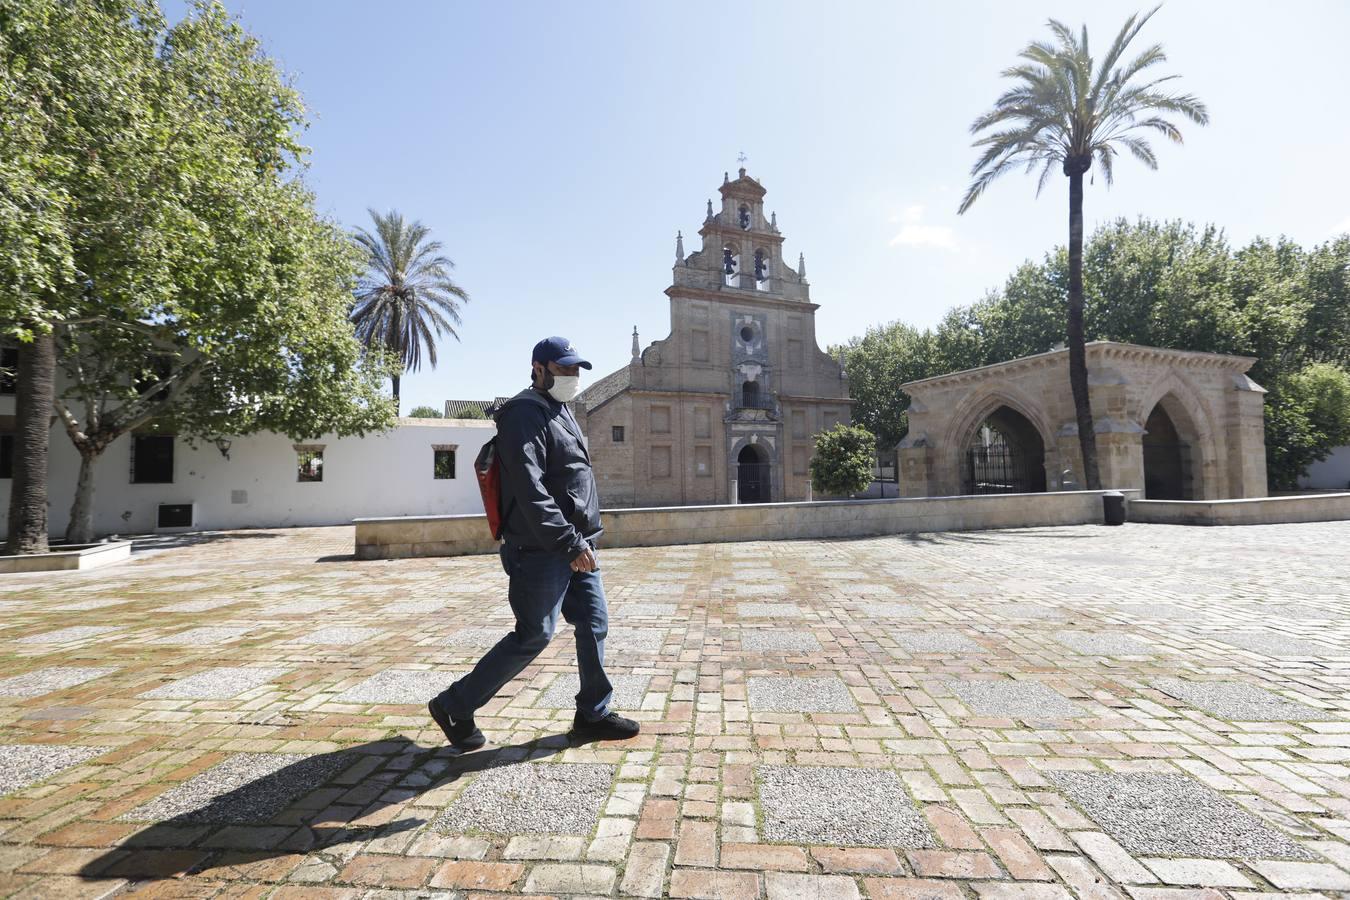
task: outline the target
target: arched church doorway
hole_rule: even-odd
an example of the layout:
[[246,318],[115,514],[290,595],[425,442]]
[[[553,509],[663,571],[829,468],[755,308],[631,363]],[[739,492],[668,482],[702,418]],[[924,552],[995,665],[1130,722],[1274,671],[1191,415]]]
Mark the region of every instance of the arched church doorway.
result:
[[1007,406],[1000,406],[979,424],[964,445],[962,461],[963,465],[962,494],[1032,493],[1046,491],[1044,443],[1036,427],[1023,415]]
[[738,475],[737,498],[739,503],[761,503],[770,502],[770,464],[766,453],[755,444],[747,444],[737,455],[737,471]]
[[1194,499],[1191,473],[1191,445],[1184,438],[1161,400],[1148,416],[1142,441],[1143,451],[1145,494],[1146,499],[1179,500]]

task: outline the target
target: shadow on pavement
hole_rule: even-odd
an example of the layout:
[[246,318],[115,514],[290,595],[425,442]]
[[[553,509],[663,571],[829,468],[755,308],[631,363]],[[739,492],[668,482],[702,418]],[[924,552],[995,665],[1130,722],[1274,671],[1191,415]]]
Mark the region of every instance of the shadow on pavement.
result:
[[[423,747],[402,736],[307,757],[260,776],[195,807],[146,825],[83,866],[77,874],[88,879],[154,880],[206,873],[215,868],[256,865],[271,859],[397,834],[423,827],[430,820],[414,816],[398,817],[395,809],[419,795],[485,769],[530,762],[553,755],[570,746],[564,734],[460,755],[445,747]],[[137,808],[170,802],[194,803],[179,786],[171,788]]]

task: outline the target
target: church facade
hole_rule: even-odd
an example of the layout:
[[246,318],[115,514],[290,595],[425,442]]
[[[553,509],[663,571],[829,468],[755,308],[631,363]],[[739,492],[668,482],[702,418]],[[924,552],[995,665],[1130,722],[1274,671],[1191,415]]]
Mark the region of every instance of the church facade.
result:
[[848,386],[839,363],[816,346],[815,313],[802,255],[794,268],[785,264],[776,215],[764,212],[765,188],[742,168],[734,181],[724,176],[719,211],[708,201],[699,250],[685,255],[682,235],[678,235],[672,282],[665,292],[670,302],[670,335],[642,349],[635,328],[630,365],[600,379],[581,394],[575,410],[587,435],[603,505],[611,508],[790,501],[809,498],[808,466],[816,433],[851,419]]

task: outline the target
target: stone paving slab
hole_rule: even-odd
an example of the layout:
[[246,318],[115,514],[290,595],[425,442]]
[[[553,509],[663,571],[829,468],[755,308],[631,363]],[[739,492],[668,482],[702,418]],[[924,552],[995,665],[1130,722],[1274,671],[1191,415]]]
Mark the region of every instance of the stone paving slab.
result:
[[59,666],[45,668],[22,674],[0,679],[0,697],[29,698],[59,691],[110,675],[117,671],[117,667],[80,667]]
[[961,700],[977,714],[1007,716],[1028,719],[1061,719],[1078,717],[1086,714],[1082,707],[1040,682],[1028,680],[952,680],[951,688]]
[[774,628],[741,629],[740,636],[741,648],[746,651],[758,652],[771,651],[789,651],[812,652],[821,650],[820,641],[810,631],[799,631]]
[[614,777],[614,767],[600,764],[560,764],[504,765],[488,769],[477,776],[433,823],[433,829],[443,832],[468,833],[487,832],[499,834],[572,834],[589,835],[594,828]]
[[1177,678],[1161,678],[1154,681],[1154,686],[1170,695],[1226,720],[1235,721],[1301,721],[1348,720],[1331,711],[1296,702],[1247,683],[1230,681],[1190,681]]
[[812,713],[817,712],[852,712],[857,710],[857,706],[846,685],[834,676],[817,677],[763,676],[749,678],[748,683],[748,696],[751,709],[763,711]]
[[1103,656],[1136,656],[1156,654],[1167,650],[1126,634],[1077,631],[1067,630],[1057,632],[1054,636],[1058,642],[1080,653]]
[[896,631],[889,632],[893,638],[902,649],[912,653],[940,653],[957,654],[980,653],[983,649],[979,644],[959,632],[949,631]]
[[339,645],[348,646],[369,643],[379,640],[386,633],[378,629],[353,626],[329,626],[317,630],[296,639],[296,643],[319,645]]
[[351,704],[379,704],[424,706],[428,700],[437,695],[459,677],[460,673],[436,671],[389,669],[369,677],[336,695],[332,702]]
[[102,636],[120,630],[113,626],[93,626],[84,625],[68,627],[15,639],[17,643],[32,644],[67,644]]
[[178,699],[211,700],[229,699],[274,681],[290,671],[284,668],[268,667],[218,667],[190,675],[141,693],[140,697],[150,699]]
[[338,773],[352,764],[353,759],[342,753],[319,755],[243,753],[233,756],[120,817],[124,822],[173,820],[183,824],[208,823],[261,823],[269,821],[295,798],[321,786]]
[[106,753],[107,748],[55,745],[0,745],[0,796],[7,795],[44,780],[65,770]]
[[[609,673],[609,677],[613,690],[612,707],[619,710],[635,710],[640,708],[652,677],[645,675]],[[563,674],[556,678],[541,693],[533,704],[538,708],[561,709],[573,709],[576,705],[576,696],[580,689],[580,677],[575,674]]]
[[850,846],[896,846],[908,848],[925,848],[937,846],[928,825],[910,798],[899,775],[895,771],[838,767],[761,766],[757,769],[760,803],[764,814],[764,838],[771,842]]
[[1316,855],[1232,801],[1188,777],[1177,774],[1115,774],[1095,772],[1052,772],[1051,779],[1126,849],[1136,854],[1208,858],[1278,859],[1314,859]]
[[149,642],[154,644],[199,645],[209,645],[227,643],[238,640],[254,630],[253,626],[202,626],[155,638]]

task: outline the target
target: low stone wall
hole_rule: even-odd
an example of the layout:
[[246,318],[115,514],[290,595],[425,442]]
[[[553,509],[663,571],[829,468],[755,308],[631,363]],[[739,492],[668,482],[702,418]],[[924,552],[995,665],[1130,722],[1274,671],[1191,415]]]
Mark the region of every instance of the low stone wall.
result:
[[126,561],[131,557],[132,541],[119,541],[99,544],[68,546],[54,545],[53,552],[18,556],[0,556],[0,573],[26,573],[56,571],[76,571],[93,569]]
[[[966,531],[1021,527],[1099,524],[1104,520],[1101,492],[1077,492],[739,505],[610,510],[602,513],[605,532],[602,548],[722,542],[846,537],[923,532]],[[497,543],[490,538],[485,515],[356,519],[355,555],[360,559],[450,556],[495,552]],[[1139,492],[1126,491],[1127,498]]]
[[1127,504],[1129,521],[1158,524],[1197,525],[1253,525],[1350,520],[1350,493],[1336,493],[1244,499],[1200,501],[1132,500]]

